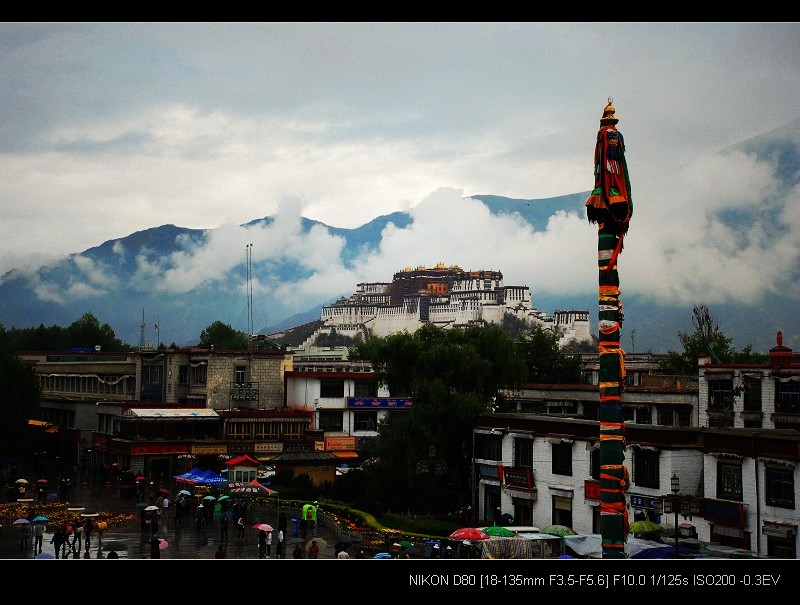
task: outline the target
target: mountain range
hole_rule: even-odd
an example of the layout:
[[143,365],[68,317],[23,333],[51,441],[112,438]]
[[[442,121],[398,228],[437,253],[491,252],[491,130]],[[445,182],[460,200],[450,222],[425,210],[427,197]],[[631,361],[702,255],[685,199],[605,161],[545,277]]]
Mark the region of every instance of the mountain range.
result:
[[[597,315],[596,228],[586,222],[584,206],[589,190],[546,199],[516,199],[495,195],[465,195],[457,190],[440,190],[416,208],[377,217],[354,229],[336,228],[289,212],[260,218],[243,225],[204,230],[161,225],[106,242],[35,269],[13,269],[0,277],[0,322],[6,329],[70,324],[88,312],[112,327],[119,338],[132,345],[165,343],[182,346],[197,343],[202,330],[217,320],[244,332],[268,334],[318,319],[322,305],[354,292],[360,282],[390,282],[394,273],[408,266],[446,264],[470,270],[491,269],[503,271],[506,285],[529,285],[534,307],[549,314],[566,309],[589,310],[594,333]],[[694,251],[687,243],[683,260],[693,262],[671,276],[665,272],[659,293],[646,284],[650,273],[675,268],[681,253],[674,251],[665,264],[648,261],[636,248],[645,249],[651,238],[643,229],[639,244],[633,239],[638,220],[649,220],[641,198],[631,222],[630,242],[620,256],[620,276],[624,317],[622,347],[630,353],[680,351],[679,332],[692,332],[692,305],[703,303],[738,350],[748,344],[761,353],[776,345],[776,330],[782,330],[785,345],[800,349],[800,261],[797,231],[800,182],[800,119],[785,127],[745,141],[718,154],[721,159],[734,154],[768,170],[771,189],[750,191],[751,203],[708,209],[709,234],[724,228],[721,249],[734,257],[740,241],[756,251],[754,239],[764,246],[764,257],[753,261],[757,273],[768,275],[758,295],[736,296],[749,278],[734,266],[719,268],[720,286],[691,283],[709,250]],[[476,226],[456,225],[456,238],[447,229],[468,215]],[[498,254],[475,251],[485,237]],[[425,244],[434,244],[434,257],[420,258]],[[770,245],[782,237],[780,247]]]

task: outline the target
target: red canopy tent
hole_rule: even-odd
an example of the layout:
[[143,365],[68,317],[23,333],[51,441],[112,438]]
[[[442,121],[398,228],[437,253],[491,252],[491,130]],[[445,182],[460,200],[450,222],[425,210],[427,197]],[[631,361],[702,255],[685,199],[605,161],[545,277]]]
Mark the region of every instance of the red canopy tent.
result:
[[258,466],[260,462],[246,454],[231,459],[226,461],[225,464],[230,468],[237,466]]

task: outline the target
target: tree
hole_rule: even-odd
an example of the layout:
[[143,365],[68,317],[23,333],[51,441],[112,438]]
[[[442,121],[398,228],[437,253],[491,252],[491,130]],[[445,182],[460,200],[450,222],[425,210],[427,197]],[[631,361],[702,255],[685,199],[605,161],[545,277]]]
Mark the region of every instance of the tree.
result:
[[668,351],[666,357],[660,364],[661,371],[668,374],[677,375],[692,375],[697,373],[697,360],[702,355],[710,355],[714,363],[763,363],[768,359],[767,355],[753,352],[750,344],[746,345],[740,352],[736,351],[730,338],[722,332],[718,323],[714,318],[709,308],[704,304],[700,304],[693,307],[692,323],[694,330],[690,335],[684,331],[678,332],[678,337],[683,347],[683,352]]
[[210,348],[215,347],[221,349],[248,349],[248,339],[245,333],[234,329],[230,325],[222,323],[221,321],[215,321],[201,332],[200,339],[198,346],[201,348]]
[[73,348],[94,348],[99,346],[101,351],[108,352],[123,352],[133,349],[130,345],[118,339],[110,325],[106,323],[101,325],[99,321],[91,312],[87,312],[67,328],[55,325],[47,328],[42,324],[35,328],[13,328],[6,333],[8,350],[17,351],[67,351]]
[[108,323],[101,325],[99,321],[91,312],[87,312],[66,329],[66,338],[69,344],[68,348],[77,347],[85,347],[94,348],[99,346],[101,351],[121,352],[131,348],[117,338],[114,331]]
[[565,355],[559,348],[556,335],[537,325],[520,339],[518,346],[521,355],[525,361],[528,382],[556,384],[576,384],[580,382],[581,372],[581,359],[579,355]]
[[480,414],[487,411],[500,386],[520,385],[524,381],[526,370],[513,342],[497,325],[445,329],[427,324],[413,333],[404,332],[360,342],[350,349],[349,359],[367,359],[371,361],[378,381],[387,386],[392,397],[407,396],[413,399],[411,410],[386,415],[379,425],[376,449],[380,470],[370,475],[381,484],[371,491],[390,501],[416,507],[427,505],[438,510],[453,510],[460,503],[469,501],[469,482],[472,454],[472,431]]
[[0,324],[0,391],[3,395],[0,407],[0,456],[3,460],[12,459],[22,454],[27,444],[27,434],[25,430],[27,419],[36,417],[41,399],[41,387],[33,367],[21,360],[8,346],[8,334]]

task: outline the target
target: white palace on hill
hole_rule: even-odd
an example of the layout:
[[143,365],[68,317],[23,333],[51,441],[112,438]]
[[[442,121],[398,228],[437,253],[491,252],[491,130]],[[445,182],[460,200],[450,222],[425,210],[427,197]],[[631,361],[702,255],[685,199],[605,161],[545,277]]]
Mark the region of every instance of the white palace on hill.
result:
[[403,331],[414,332],[424,324],[432,324],[443,328],[460,327],[476,324],[500,324],[507,316],[553,331],[562,347],[570,343],[592,342],[588,310],[556,311],[552,317],[532,306],[529,286],[504,286],[502,272],[493,270],[464,271],[461,267],[438,264],[433,267],[418,266],[395,273],[391,282],[360,283],[354,293],[322,308],[320,319],[324,324],[301,348],[308,350],[318,335],[327,333],[359,339],[368,336],[382,337]]

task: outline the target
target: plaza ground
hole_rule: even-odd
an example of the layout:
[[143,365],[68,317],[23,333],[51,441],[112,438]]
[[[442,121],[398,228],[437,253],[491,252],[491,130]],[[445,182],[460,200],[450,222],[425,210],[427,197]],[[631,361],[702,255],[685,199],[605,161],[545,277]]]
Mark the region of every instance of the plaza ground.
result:
[[[104,485],[83,486],[72,488],[68,498],[68,507],[87,511],[135,515],[133,521],[101,532],[93,532],[89,552],[83,547],[79,553],[67,555],[72,559],[105,559],[112,544],[121,559],[150,559],[150,531],[142,532],[136,499],[121,498],[116,488]],[[168,546],[160,552],[161,559],[214,559],[217,548],[221,541],[220,521],[218,515],[200,529],[196,527],[194,511],[185,516],[180,523],[175,522],[174,507],[160,523],[158,536],[167,540]],[[297,523],[291,521],[300,517],[301,511],[296,505],[283,506],[276,499],[257,503],[249,507],[244,540],[239,542],[234,522],[229,525],[227,545],[227,559],[258,559],[258,531],[251,527],[257,523],[268,523],[277,530],[280,514],[284,513],[288,522],[286,543],[300,539]],[[27,549],[20,548],[19,527],[12,524],[15,519],[2,519],[2,532],[0,536],[0,559],[34,559],[32,536]],[[319,555],[319,559],[335,559],[336,534],[320,522],[308,526],[307,539],[320,538],[326,542]],[[54,548],[50,542],[54,527],[47,526],[43,542],[43,552],[53,554]],[[293,544],[287,544],[283,554],[283,559],[292,559]],[[272,557],[276,555],[277,531],[273,532]],[[25,503],[32,511],[36,510],[36,501]],[[180,487],[170,490],[176,493]]]

